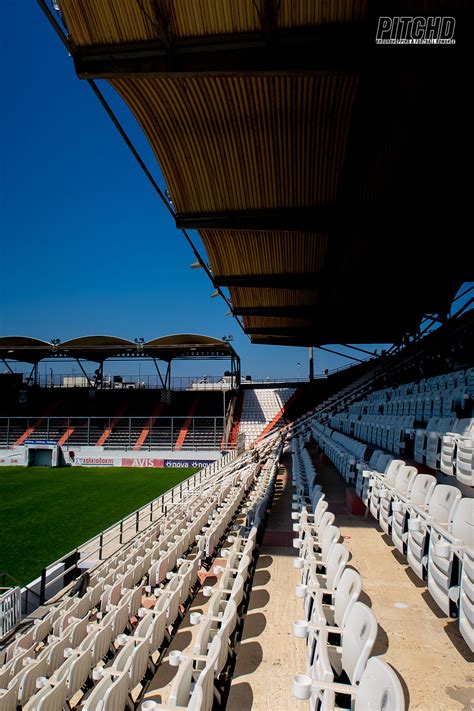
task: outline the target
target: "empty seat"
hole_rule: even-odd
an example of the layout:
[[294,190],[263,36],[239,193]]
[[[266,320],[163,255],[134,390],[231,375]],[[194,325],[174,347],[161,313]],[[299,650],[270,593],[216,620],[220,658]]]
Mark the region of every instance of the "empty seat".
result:
[[328,682],[324,680],[317,680],[313,681],[308,677],[299,675],[294,678],[293,689],[298,699],[309,699],[312,692],[319,695],[323,695],[324,700],[322,708],[326,711],[335,711],[339,706],[336,702],[336,694],[341,693],[352,696],[351,710],[356,711],[405,711],[406,708],[402,686],[396,674],[391,667],[378,657],[372,657],[368,661],[358,686]]
[[369,505],[371,514],[377,519],[379,518],[380,490],[385,486],[393,486],[395,482],[398,471],[406,463],[402,460],[393,459],[389,464],[385,472],[374,472],[369,482],[370,490],[370,496]]
[[[315,653],[310,665],[310,673],[306,680],[306,685],[309,692],[305,698],[311,698],[310,708],[316,708],[320,705],[325,709],[325,688],[317,682],[332,682],[341,678],[343,671],[349,680],[349,684],[354,686],[360,682],[377,635],[377,623],[374,613],[364,604],[356,601],[351,610],[345,628],[341,635],[341,643],[339,647],[330,646],[328,638],[329,633],[325,628],[321,628]],[[344,685],[342,684],[338,687],[341,692]]]
[[435,524],[439,527],[445,527],[447,531],[451,523],[455,507],[461,496],[461,492],[454,487],[446,485],[440,485],[435,487],[434,491],[428,506],[416,506],[410,507],[410,519],[408,523],[407,558],[410,566],[421,579],[426,579],[427,558],[430,529],[431,525]]
[[46,683],[29,701],[23,708],[26,711],[62,711],[66,702],[66,683],[63,681],[52,686]]
[[128,678],[127,673],[123,672],[116,676],[110,675],[106,675],[94,688],[82,707],[83,711],[116,711],[124,709],[129,706],[128,701]]
[[441,529],[434,524],[431,531],[428,561],[428,590],[438,605],[446,615],[457,616],[459,585],[459,568],[462,561],[464,549],[469,548],[474,549],[474,499],[462,498],[458,503],[454,512],[452,523],[448,531]]
[[465,548],[463,556],[463,560],[460,584],[459,609],[459,627],[462,635],[472,652],[474,652],[474,548]]
[[474,418],[465,418],[458,421],[452,431],[444,434],[442,438],[440,468],[443,473],[451,476],[456,475],[456,461],[457,450],[460,444],[466,442],[468,447],[463,449],[464,453],[468,451],[472,453],[474,441]]
[[398,494],[405,497],[409,492],[417,473],[417,469],[415,467],[403,465],[398,470],[393,486],[384,483],[384,487],[380,491],[379,522],[382,529],[389,536],[391,532],[392,510],[392,498]]
[[406,554],[407,524],[408,518],[407,513],[409,504],[425,507],[423,506],[427,506],[437,483],[436,478],[428,474],[418,474],[414,479],[410,490],[404,495],[397,491],[392,502],[392,521],[391,530],[392,540],[397,549],[403,554]]

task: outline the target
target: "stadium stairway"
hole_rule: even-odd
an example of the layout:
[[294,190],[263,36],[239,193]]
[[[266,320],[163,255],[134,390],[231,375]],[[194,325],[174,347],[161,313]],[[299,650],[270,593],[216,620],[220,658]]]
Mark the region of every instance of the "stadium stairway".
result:
[[288,410],[301,396],[301,389],[297,389],[283,405],[280,410],[270,422],[266,426],[256,440],[256,443],[258,443],[270,432],[276,427],[279,422],[281,426],[281,420],[286,414]]
[[24,443],[35,431],[38,428],[42,425],[46,418],[52,415],[59,407],[62,403],[64,399],[60,398],[56,400],[34,424],[34,425],[26,429],[26,431],[15,441],[13,446],[18,446]]
[[142,430],[133,448],[135,450],[139,450],[149,435],[150,431],[154,424],[157,418],[162,411],[164,407],[163,403],[159,402],[154,409],[152,414],[150,418],[148,419],[146,424]]
[[199,404],[199,397],[196,397],[192,402],[188,411],[187,416],[180,430],[174,449],[178,451],[182,449],[188,433],[193,417],[197,411]]
[[117,425],[119,421],[124,415],[127,410],[127,405],[123,403],[116,413],[113,419],[108,427],[104,431],[96,443],[96,446],[103,446],[109,437],[113,430]]
[[75,427],[68,427],[62,436],[59,438],[58,443],[59,446],[63,446],[68,440],[74,431]]
[[[229,446],[234,446],[236,445],[239,432],[240,428],[240,424],[242,413],[244,394],[241,389],[238,394],[237,399],[235,406],[233,422],[228,442]],[[225,442],[222,442],[222,446],[224,446]]]

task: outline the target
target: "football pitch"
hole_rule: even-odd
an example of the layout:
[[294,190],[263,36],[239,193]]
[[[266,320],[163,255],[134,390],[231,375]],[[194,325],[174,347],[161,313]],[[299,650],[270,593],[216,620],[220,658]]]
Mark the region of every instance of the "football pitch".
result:
[[198,470],[190,468],[169,469],[139,468],[70,467],[64,468],[30,467],[0,467],[0,574],[5,572],[24,585],[37,577],[43,568],[125,516],[158,496]]

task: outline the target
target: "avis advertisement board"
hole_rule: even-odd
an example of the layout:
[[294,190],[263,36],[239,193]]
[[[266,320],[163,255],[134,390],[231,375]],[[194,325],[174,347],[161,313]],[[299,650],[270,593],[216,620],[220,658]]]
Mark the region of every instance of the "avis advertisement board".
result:
[[202,468],[213,462],[215,460],[193,460],[171,459],[165,459],[141,457],[131,457],[127,458],[122,458],[121,463],[123,467],[163,468]]

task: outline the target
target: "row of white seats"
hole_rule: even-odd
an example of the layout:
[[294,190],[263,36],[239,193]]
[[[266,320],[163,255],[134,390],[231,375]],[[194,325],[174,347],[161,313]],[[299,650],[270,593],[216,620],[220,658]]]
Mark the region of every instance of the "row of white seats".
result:
[[[174,566],[192,539],[208,520],[219,501],[229,493],[229,485],[223,488],[223,481],[215,485],[218,493],[215,498],[211,497],[207,503],[200,502],[201,510],[193,512],[191,496],[186,509],[181,505],[182,518],[174,512],[169,518],[170,527],[154,544],[150,552],[145,553],[145,546],[141,542],[133,554],[123,559],[115,555],[117,566],[110,571],[110,563],[102,571],[105,577],[91,579],[91,587],[81,600],[67,599],[28,632],[20,636],[6,651],[3,666],[0,670],[0,687],[7,686],[7,692],[0,695],[0,708],[9,708],[16,693],[16,701],[25,704],[34,689],[36,677],[54,673],[61,663],[65,649],[72,646],[81,645],[81,663],[97,662],[110,645],[111,640],[115,640],[139,609],[142,592],[141,587],[129,590],[142,577],[145,568],[150,565],[150,582],[154,585],[158,584]],[[199,547],[208,555],[213,551],[216,531],[212,525],[204,526],[203,545]],[[89,613],[97,603],[100,609],[96,625],[91,625]],[[45,640],[51,642],[36,656],[37,647],[52,630],[54,635]],[[174,610],[182,601],[177,594],[171,596]],[[235,466],[230,468],[227,478],[235,483]],[[240,490],[245,491],[249,483],[248,477]],[[73,686],[77,681],[77,674],[72,673]],[[155,565],[164,558],[166,566]],[[186,589],[183,582],[180,593]],[[153,562],[154,552],[158,560]],[[29,667],[23,669],[25,662]]]
[[[374,423],[369,435],[371,444],[384,450],[389,449],[399,455],[404,453],[404,447],[399,446],[389,447],[391,437],[400,443],[403,436],[411,435],[414,440],[414,457],[415,461],[442,472],[447,475],[455,477],[463,484],[474,488],[474,418],[457,420],[433,419],[426,430],[404,430],[402,424],[388,426],[380,423]],[[322,424],[313,417],[311,425],[315,439],[348,482],[355,476],[354,455],[359,459],[364,458],[365,445]]]
[[[296,510],[292,517],[299,522],[293,526],[299,537],[293,542],[299,553],[293,564],[301,571],[301,582],[296,586],[295,595],[304,599],[304,619],[294,621],[293,635],[307,639],[308,659],[308,674],[298,674],[294,676],[293,690],[297,699],[308,699],[310,710],[319,708],[331,711],[337,707],[335,694],[345,694],[352,698],[350,707],[356,711],[364,711],[369,708],[373,711],[404,711],[405,703],[401,685],[394,671],[378,657],[370,657],[376,639],[378,625],[373,612],[358,600],[362,587],[360,575],[354,570],[347,567],[350,555],[348,550],[340,541],[340,529],[334,525],[334,514],[327,512],[328,505],[322,492],[312,512],[305,505],[301,507],[298,492],[295,497]],[[295,487],[301,486],[301,474],[298,470],[293,477]],[[338,635],[339,643],[336,647],[328,635]],[[345,676],[350,683],[340,683]]]
[[429,393],[419,393],[395,397],[387,401],[376,401],[362,400],[349,406],[348,415],[353,416],[364,414],[403,415],[410,415],[420,422],[426,421],[432,416],[454,416],[459,412],[463,412],[472,396],[472,393],[468,392],[467,386],[462,386],[442,391],[433,391]]
[[427,465],[431,468],[440,470],[445,474],[456,477],[459,481],[469,486],[474,486],[474,418],[466,418],[458,420],[450,418],[433,418],[429,421],[426,430],[416,430],[414,445],[414,458],[416,462]]
[[462,497],[460,490],[452,486],[439,484],[434,476],[418,472],[416,468],[394,459],[386,465],[385,472],[362,470],[362,477],[368,480],[365,496],[371,513],[378,521],[384,532],[391,537],[394,545],[406,557],[411,568],[421,580],[427,580],[428,590],[440,609],[447,615],[459,618],[460,630],[470,648],[474,651],[474,569],[472,562],[474,547],[474,498]]
[[469,392],[474,393],[474,367],[463,370],[460,370],[428,378],[422,378],[418,381],[414,381],[400,385],[394,388],[385,388],[373,392],[368,396],[367,400],[388,400],[393,397],[397,397],[410,394],[415,394],[434,391],[440,391],[453,389],[459,387],[465,387]]
[[[239,620],[238,612],[246,594],[245,587],[252,564],[258,529],[255,525],[244,539],[239,526],[239,535],[229,537],[230,547],[221,548],[217,556],[226,558],[226,565],[218,571],[221,576],[217,586],[205,586],[203,590],[205,596],[210,597],[210,602],[206,616],[195,613],[191,619],[191,624],[198,624],[202,627],[189,654],[178,649],[169,653],[169,665],[179,667],[177,675],[172,679],[168,702],[155,702],[150,696],[147,701],[147,709],[171,709],[176,707],[198,711],[211,711],[215,700],[216,690],[214,683],[221,675],[230,654],[231,636],[235,629]],[[259,480],[243,512],[253,509],[260,512],[263,506],[267,507],[271,498],[275,468],[272,463]],[[113,683],[106,677],[102,683],[106,691],[101,711],[121,709],[126,701],[126,694],[119,677]],[[154,612],[147,611],[145,619],[150,619]],[[115,691],[113,705],[107,701]]]
[[[459,615],[461,632],[471,649],[474,643],[474,569],[471,562],[474,549],[474,499],[466,498],[462,499],[460,490],[452,486],[438,485],[435,477],[428,474],[419,474],[416,468],[377,449],[366,464],[361,457],[355,483],[356,492],[401,552],[406,554],[410,565],[420,578],[428,580],[428,588],[436,602],[446,614]],[[348,482],[353,483],[355,472],[346,468],[350,455],[345,447],[336,443],[328,428],[312,422],[316,440]],[[431,552],[430,546],[432,523],[438,538],[444,533],[445,540]],[[441,562],[440,551],[449,554],[451,563]],[[392,513],[392,492],[395,487],[395,509]],[[383,477],[384,486],[380,487],[376,484]],[[453,604],[452,599],[460,599],[459,605]],[[472,486],[472,468],[469,480]],[[457,559],[461,565],[453,564]],[[383,496],[378,493],[381,487]]]

